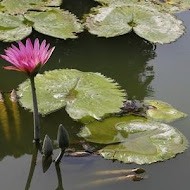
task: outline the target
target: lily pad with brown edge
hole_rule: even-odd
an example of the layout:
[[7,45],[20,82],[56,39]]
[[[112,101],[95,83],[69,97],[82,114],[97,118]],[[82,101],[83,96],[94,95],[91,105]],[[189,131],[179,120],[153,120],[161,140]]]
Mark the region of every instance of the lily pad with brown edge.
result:
[[[38,74],[35,78],[36,87],[38,103],[39,111],[42,115],[46,115],[64,107],[71,118],[75,120],[85,121],[87,122],[92,119],[96,119],[98,120],[105,116],[119,111],[122,106],[125,99],[125,92],[120,87],[113,79],[107,78],[99,73],[86,72],[82,72],[77,70],[71,69],[59,69],[61,70],[56,70],[45,72],[45,74]],[[33,110],[31,92],[29,79],[25,81],[25,82],[19,85],[18,94],[20,98],[20,102],[22,106],[30,110]]]
[[176,129],[166,124],[161,123],[149,120],[143,117],[128,115],[130,116],[118,117],[114,117],[108,118],[101,122],[97,121],[86,125],[78,135],[82,137],[91,142],[103,144],[111,144],[106,146],[100,150],[100,155],[106,159],[117,160],[126,163],[149,164],[160,161],[163,161],[174,157],[178,154],[184,152],[188,145],[187,138]]
[[165,10],[165,11],[174,13],[179,12],[185,11],[189,9],[190,9],[190,0],[94,0],[104,5],[106,5],[121,4],[119,5],[124,4],[122,5],[133,3],[144,3],[148,2],[156,6],[158,10]]
[[29,11],[24,15],[26,19],[32,23],[33,23],[33,28],[37,31],[43,34],[54,37],[62,39],[74,38],[78,38],[77,37],[76,33],[79,33],[83,31],[83,27],[82,25],[75,15],[74,15],[68,11],[63,10],[58,8],[49,8],[43,12]]
[[179,111],[173,107],[169,104],[168,103],[157,100],[145,100],[144,103],[147,108],[146,115],[147,113],[147,117],[157,121],[163,122],[167,123],[172,122],[178,119],[187,117],[187,114],[183,113],[184,112]]
[[189,10],[190,8],[190,0],[167,0],[163,1],[159,0],[152,0],[152,3],[155,3],[160,6],[163,10],[168,11],[175,13]]
[[184,32],[185,28],[183,25],[182,21],[178,20],[175,16],[167,12],[160,9],[152,3],[143,1],[141,2],[132,1],[131,3],[126,4],[120,3],[114,4],[110,4],[107,6],[99,6],[92,9],[90,13],[86,17],[85,22],[85,26],[91,34],[97,35],[99,37],[104,37],[108,38],[126,34],[133,30],[137,35],[151,42],[163,44],[172,42],[178,39]]
[[2,0],[1,2],[1,6],[4,8],[1,10],[7,12],[5,13],[14,14],[23,14],[27,12],[29,10],[43,10],[44,8],[53,6],[57,7],[61,5],[62,1],[63,0]]

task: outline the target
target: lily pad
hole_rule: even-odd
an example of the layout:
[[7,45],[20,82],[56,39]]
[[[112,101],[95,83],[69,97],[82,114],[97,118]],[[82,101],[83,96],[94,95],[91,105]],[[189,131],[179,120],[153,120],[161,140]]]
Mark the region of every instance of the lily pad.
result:
[[173,12],[174,13],[188,10],[189,8],[190,10],[190,0],[167,0],[163,1],[159,0],[154,0],[156,1],[152,1],[158,5],[160,5],[162,8],[163,9],[167,11]]
[[122,117],[114,117],[106,119],[102,122],[96,121],[92,123],[86,125],[79,134],[79,136],[84,137],[87,141],[104,144],[113,143],[106,146],[100,150],[100,154],[106,159],[117,160],[126,163],[149,164],[154,162],[163,161],[170,158],[175,157],[176,154],[184,152],[188,145],[186,138],[176,129],[166,124],[156,122],[148,120],[146,118],[135,116],[126,116]]
[[[55,111],[66,106],[66,110],[71,117],[76,120],[87,119],[100,119],[104,116],[111,113],[119,112],[125,98],[125,94],[123,90],[121,90],[117,83],[116,83],[111,79],[104,76],[98,73],[83,72],[76,70],[63,69],[61,70],[55,70],[47,72],[43,75],[39,74],[35,79],[36,85],[38,102],[39,110],[42,115],[45,115]],[[29,79],[19,86],[18,93],[22,106],[31,110],[32,110],[32,101],[30,85]]]
[[13,16],[5,13],[0,13],[0,40],[6,42],[16,41],[24,39],[27,36],[32,32],[32,27],[28,26],[24,24],[24,19],[22,15]]
[[182,118],[187,117],[187,114],[186,114],[182,112],[177,110],[169,104],[161,101],[155,100],[145,100],[144,103],[147,107],[149,107],[146,112],[147,116],[148,117],[157,121],[165,122],[168,123],[176,120]]
[[132,3],[146,3],[148,2],[154,4],[152,5],[156,5],[158,10],[165,10],[165,11],[174,13],[188,10],[189,8],[190,10],[190,0],[94,0],[104,5],[118,5],[118,4],[122,5],[122,4],[124,5]]
[[168,12],[161,11],[152,3],[143,2],[145,3],[136,2],[138,3],[122,4],[112,4],[108,6],[104,7],[100,7],[93,8],[90,14],[86,18],[85,25],[89,32],[96,35],[100,37],[112,37],[128,33],[132,30],[138,35],[143,38],[151,42],[156,43],[160,43],[160,44],[173,42],[181,36],[184,32],[185,28],[180,20],[179,20],[171,14],[167,13]]
[[83,27],[82,25],[76,17],[76,16],[72,14],[68,11],[66,11],[56,8],[50,8],[52,9],[48,9],[44,12],[39,12],[29,11],[26,15],[25,13],[25,18],[31,22],[34,23],[33,26],[34,29],[39,32],[47,35],[62,39],[73,38],[77,38],[76,33],[79,33],[83,31]]
[[111,117],[102,121],[99,122],[99,121],[92,122],[84,126],[78,135],[79,136],[85,138],[85,140],[89,141],[90,142],[104,144],[110,144],[114,143],[123,142],[125,141],[128,135],[129,134],[124,131],[118,131],[116,127],[118,125],[116,124],[129,123],[134,119],[139,119],[139,121],[144,122],[146,118],[129,115],[130,116],[120,117]]
[[60,6],[62,2],[62,0],[4,0],[1,2],[1,6],[3,6],[5,11],[12,14],[24,13],[28,11],[29,10],[40,10],[44,7],[51,6]]
[[94,0],[104,5],[109,5],[118,4],[122,5],[120,4],[127,4],[139,2],[142,0],[138,1],[140,0]]

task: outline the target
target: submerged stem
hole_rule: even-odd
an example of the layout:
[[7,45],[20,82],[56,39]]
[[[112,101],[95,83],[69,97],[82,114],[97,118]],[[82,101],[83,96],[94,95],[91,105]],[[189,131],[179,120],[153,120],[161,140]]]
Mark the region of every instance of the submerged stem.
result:
[[32,92],[33,104],[33,112],[34,128],[34,138],[35,142],[39,142],[40,140],[40,127],[39,118],[38,107],[36,94],[36,90],[35,85],[34,76],[30,76],[31,88]]

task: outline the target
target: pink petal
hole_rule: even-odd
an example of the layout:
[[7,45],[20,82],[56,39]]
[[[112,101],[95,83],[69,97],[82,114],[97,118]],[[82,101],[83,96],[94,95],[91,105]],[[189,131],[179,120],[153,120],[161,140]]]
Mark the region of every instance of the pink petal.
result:
[[39,40],[40,39],[36,38],[34,44],[34,54],[37,56],[39,53]]
[[8,70],[13,70],[22,72],[24,71],[22,71],[16,67],[12,66],[11,66],[2,67],[5,69]]
[[40,50],[39,50],[41,54],[45,49],[46,45],[46,40],[43,40],[43,41],[40,47]]
[[45,59],[46,59],[48,50],[50,45],[51,44],[47,44],[47,46],[45,47],[43,52],[41,52],[40,56],[40,60],[43,64]]
[[42,66],[47,62],[55,48],[56,47],[54,47],[49,50],[50,44],[47,44],[46,46],[46,40],[43,40],[43,41],[40,46],[39,39],[37,38],[35,39],[34,46],[32,43],[30,39],[28,38],[26,41],[25,45],[20,41],[18,44],[19,48],[12,44],[11,47],[5,50],[5,55],[0,55],[1,57],[12,64],[12,66],[8,66],[4,68],[10,70],[15,70],[27,73],[32,73],[35,69],[38,64],[39,64]]
[[26,48],[22,42],[20,40],[18,43],[20,51],[20,53],[23,57],[26,53]]
[[1,57],[2,58],[7,61],[14,65],[15,63],[11,60],[9,56],[4,55],[0,55]]
[[16,66],[20,65],[19,64],[17,57],[16,59],[14,55],[6,55],[8,58],[5,59],[10,62],[12,64]]
[[14,51],[18,53],[20,53],[20,51],[16,46],[12,44],[11,46]]
[[32,56],[33,50],[33,46],[31,41],[29,37],[26,41],[26,51],[28,56]]
[[43,63],[44,65],[46,63],[52,54],[55,48],[56,47],[51,48],[47,53],[47,55]]

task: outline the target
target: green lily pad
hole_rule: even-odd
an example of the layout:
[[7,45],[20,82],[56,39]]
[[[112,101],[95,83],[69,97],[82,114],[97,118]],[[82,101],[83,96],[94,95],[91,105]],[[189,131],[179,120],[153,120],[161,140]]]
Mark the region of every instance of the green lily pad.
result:
[[[104,116],[111,113],[119,112],[125,98],[125,94],[123,90],[121,90],[117,83],[116,83],[111,79],[104,76],[98,73],[83,72],[76,70],[63,69],[61,70],[55,70],[47,72],[43,75],[39,74],[35,79],[36,85],[38,102],[39,110],[42,115],[45,115],[55,111],[66,106],[66,110],[70,116],[72,118],[76,120],[86,119],[86,120],[94,118],[96,119],[100,119]],[[18,93],[20,97],[20,101],[23,107],[32,110],[32,99],[29,79],[19,86]]]
[[24,24],[24,19],[22,15],[13,16],[5,13],[0,13],[0,40],[6,42],[16,41],[24,39],[27,36],[32,32],[32,27],[28,26]]
[[89,32],[96,35],[100,37],[112,37],[128,33],[132,30],[138,35],[143,38],[151,42],[156,43],[160,43],[160,44],[173,42],[181,36],[184,32],[185,28],[180,20],[174,17],[173,15],[163,11],[160,11],[157,6],[152,3],[145,2],[141,3],[140,1],[136,3],[122,4],[111,4],[106,7],[99,7],[93,8],[90,14],[86,18],[85,25]]
[[3,0],[1,3],[1,4],[4,8],[5,11],[12,14],[24,13],[28,11],[29,10],[40,10],[44,7],[51,6],[60,6],[62,2],[61,0]]
[[47,1],[47,6],[52,6],[56,7],[61,5],[62,4],[62,0],[51,0]]
[[39,12],[29,11],[25,16],[26,19],[33,23],[33,28],[37,31],[46,35],[47,35],[62,39],[73,38],[77,38],[76,33],[79,33],[83,31],[83,27],[82,25],[76,17],[76,16],[72,14],[68,11],[64,11],[60,9],[56,8],[50,8],[52,9],[48,9],[44,12]]
[[94,0],[104,5],[109,5],[118,4],[122,5],[120,4],[127,4],[139,2],[139,0]]
[[159,0],[156,0],[156,4],[158,5],[159,4],[162,8],[163,9],[167,11],[169,11],[174,13],[188,10],[189,8],[190,10],[190,0],[167,0],[163,1]]
[[117,160],[126,163],[149,164],[154,162],[163,161],[171,158],[175,156],[176,154],[184,152],[188,145],[186,138],[176,129],[170,126],[165,124],[147,120],[146,118],[135,116],[126,116],[122,117],[114,117],[106,119],[102,122],[98,121],[88,124],[83,128],[79,134],[79,136],[84,138],[88,141],[96,143],[106,144],[113,143],[104,147],[99,153],[106,159]]
[[[168,12],[172,12],[174,13],[188,10],[189,8],[190,10],[190,0],[153,0],[149,0],[149,2],[150,3],[157,6],[158,10],[164,10]],[[123,5],[127,4],[127,5],[131,3],[144,3],[148,2],[147,0],[94,0],[104,5],[120,5],[124,4]]]
[[187,114],[186,114],[182,112],[177,110],[169,104],[161,101],[155,100],[145,100],[144,103],[147,106],[151,108],[146,111],[146,113],[148,118],[154,119],[154,120],[168,123],[176,120],[182,118],[187,117]]
[[124,142],[126,139],[128,135],[129,134],[124,131],[118,131],[116,126],[118,125],[116,124],[120,124],[128,122],[129,123],[134,119],[139,119],[139,121],[144,122],[146,118],[134,116],[130,115],[131,116],[121,117],[111,117],[100,122],[98,121],[92,122],[83,127],[78,136],[85,138],[86,140],[94,143],[107,144],[122,142]]

